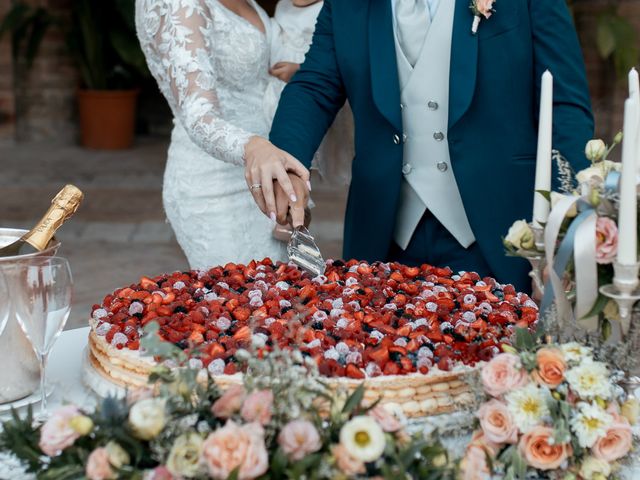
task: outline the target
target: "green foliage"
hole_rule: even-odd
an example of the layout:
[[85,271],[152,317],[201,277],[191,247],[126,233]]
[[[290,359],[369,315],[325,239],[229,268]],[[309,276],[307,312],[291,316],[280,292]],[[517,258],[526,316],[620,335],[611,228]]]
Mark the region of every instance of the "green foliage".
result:
[[631,23],[612,9],[598,17],[596,40],[598,51],[603,59],[607,59],[612,58],[615,66],[616,72],[619,78],[624,78],[629,70],[637,64],[640,58],[640,51],[638,47],[639,38],[636,31]]
[[81,74],[84,86],[91,89],[124,89],[133,87],[149,76],[145,59],[136,36],[134,18],[135,0],[72,0],[71,18],[55,16],[44,7],[33,7],[23,1],[18,1],[0,23],[0,37],[9,32],[12,38],[12,52],[15,60],[23,59],[27,68],[31,66],[48,31],[53,28],[62,32],[66,40],[67,47]]

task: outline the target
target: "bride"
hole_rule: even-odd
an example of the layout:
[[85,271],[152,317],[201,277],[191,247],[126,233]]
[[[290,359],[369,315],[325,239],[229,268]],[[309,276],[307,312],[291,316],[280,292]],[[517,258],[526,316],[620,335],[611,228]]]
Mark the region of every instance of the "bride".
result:
[[[269,77],[269,56],[270,24],[268,16],[253,0],[136,0],[136,26],[139,39],[150,69],[173,112],[174,124],[163,186],[163,203],[168,218],[192,269],[234,262],[248,263],[251,259],[268,257],[281,261],[285,256],[284,245],[271,236],[276,217],[281,218],[282,212],[276,210],[276,197],[289,198],[292,214],[303,211],[308,188],[309,173],[303,165],[286,152],[278,150],[261,163],[260,170],[251,171],[251,161],[273,148],[266,139],[270,126],[262,114],[262,100]],[[262,212],[255,208],[254,197]],[[303,222],[294,217],[294,224]],[[245,162],[249,169],[245,177]]]

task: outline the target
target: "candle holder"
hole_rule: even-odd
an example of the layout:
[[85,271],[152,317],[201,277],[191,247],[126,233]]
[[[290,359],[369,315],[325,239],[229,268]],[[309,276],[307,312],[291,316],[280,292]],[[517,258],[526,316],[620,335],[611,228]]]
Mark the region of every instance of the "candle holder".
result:
[[529,225],[534,235],[534,239],[535,249],[529,250],[523,250],[519,253],[522,257],[527,259],[530,263],[532,268],[529,274],[541,295],[544,295],[544,269],[546,265],[546,257],[544,253],[544,228],[535,222],[531,222]]
[[640,298],[640,294],[638,274],[640,269],[640,264],[624,265],[614,262],[614,279],[613,284],[605,285],[600,288],[600,293],[615,301],[618,307],[620,322],[610,321],[612,326],[612,331],[607,343],[611,343],[623,341],[629,332],[630,328],[633,307]]

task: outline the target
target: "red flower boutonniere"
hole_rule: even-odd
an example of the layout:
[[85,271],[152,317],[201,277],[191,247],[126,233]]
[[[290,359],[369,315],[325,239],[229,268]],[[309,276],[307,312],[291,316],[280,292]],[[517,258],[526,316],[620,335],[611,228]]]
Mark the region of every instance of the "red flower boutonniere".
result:
[[476,34],[482,17],[488,19],[495,11],[493,5],[496,0],[472,0],[470,7],[474,16],[471,30],[474,35]]

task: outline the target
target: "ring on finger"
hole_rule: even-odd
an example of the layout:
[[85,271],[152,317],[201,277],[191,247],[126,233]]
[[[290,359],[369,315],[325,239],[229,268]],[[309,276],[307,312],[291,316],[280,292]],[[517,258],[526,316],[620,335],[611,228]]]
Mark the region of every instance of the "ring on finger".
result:
[[255,183],[257,184],[253,184],[249,187],[251,191],[261,189],[262,187],[263,186],[259,183]]

